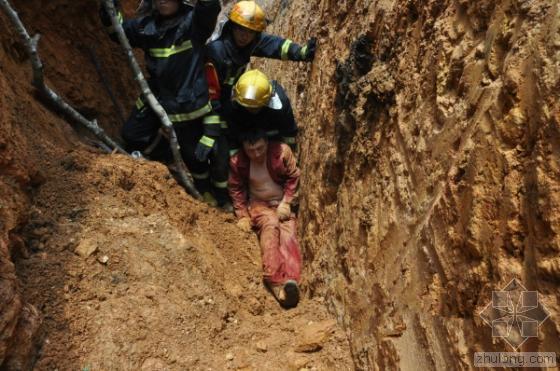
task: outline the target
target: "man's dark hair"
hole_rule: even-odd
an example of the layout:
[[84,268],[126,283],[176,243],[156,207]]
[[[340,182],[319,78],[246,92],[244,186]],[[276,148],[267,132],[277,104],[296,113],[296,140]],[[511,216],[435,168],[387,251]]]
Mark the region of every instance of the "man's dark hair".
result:
[[265,131],[261,129],[254,129],[256,130],[252,130],[241,132],[239,135],[239,139],[241,143],[243,143],[247,142],[250,144],[254,144],[260,140],[261,139],[265,139],[263,140],[268,141],[268,139],[267,135]]

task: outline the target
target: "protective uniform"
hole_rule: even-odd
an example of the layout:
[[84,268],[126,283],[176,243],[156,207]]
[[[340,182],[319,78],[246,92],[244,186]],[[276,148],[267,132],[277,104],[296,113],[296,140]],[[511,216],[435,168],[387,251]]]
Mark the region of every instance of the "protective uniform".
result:
[[[209,161],[194,151],[201,142],[212,143],[212,147],[220,134],[219,119],[212,111],[204,69],[204,50],[206,41],[213,31],[221,7],[219,0],[198,0],[194,7],[181,3],[178,13],[171,18],[162,18],[155,11],[136,19],[126,20],[119,14],[125,33],[132,47],[144,50],[149,87],[168,114],[170,119],[174,123],[183,157],[195,180],[195,184],[201,193],[209,191]],[[131,115],[122,130],[122,136],[129,150],[144,150],[150,146],[150,157],[157,160],[170,160],[169,146],[163,139],[155,147],[151,145],[157,137],[161,125],[157,116],[140,97]],[[227,172],[213,174],[214,178],[224,183],[227,181]],[[109,18],[102,7],[101,18],[104,25],[110,27],[111,23]],[[117,40],[114,31],[110,28],[112,39]],[[215,168],[223,168],[223,163]]]
[[[295,150],[296,138],[298,130],[290,102],[282,86],[276,81],[269,81],[265,74],[257,70],[251,70],[242,75],[233,89],[233,101],[230,119],[230,148],[234,150],[240,148],[239,135],[258,128],[266,132],[269,140],[276,140],[286,143]],[[259,109],[255,113],[254,109]]]
[[[206,69],[212,103],[215,110],[220,116],[221,125],[223,132],[227,133],[227,140],[224,144],[230,147],[229,153],[223,150],[223,146],[219,148],[219,156],[224,156],[226,160],[219,163],[227,163],[229,154],[235,153],[239,145],[236,139],[238,125],[232,122],[233,107],[231,98],[233,86],[244,72],[252,56],[284,60],[311,62],[314,57],[316,40],[312,37],[305,46],[301,46],[287,39],[272,35],[263,32],[267,24],[264,12],[254,1],[240,1],[234,5],[229,15],[229,19],[223,26],[217,38],[207,45],[207,60]],[[282,133],[293,145],[297,130],[290,103],[281,86],[274,82],[278,98],[282,103],[281,118],[275,115],[274,121],[281,120]],[[233,35],[233,28],[238,26],[246,28],[258,33],[252,43],[242,48],[236,46]],[[278,126],[276,123],[270,126]],[[271,133],[275,130],[271,129]]]
[[[254,1],[242,1],[234,5],[227,21],[224,25],[218,38],[207,45],[207,67],[210,83],[210,87],[216,94],[211,98],[221,116],[227,121],[231,110],[231,89],[248,65],[251,56],[285,60],[311,62],[314,57],[316,40],[311,38],[305,46],[301,46],[288,39],[262,32],[266,26],[266,20],[265,15],[261,8]],[[258,33],[252,43],[243,48],[236,46],[231,29],[237,25],[250,29]]]

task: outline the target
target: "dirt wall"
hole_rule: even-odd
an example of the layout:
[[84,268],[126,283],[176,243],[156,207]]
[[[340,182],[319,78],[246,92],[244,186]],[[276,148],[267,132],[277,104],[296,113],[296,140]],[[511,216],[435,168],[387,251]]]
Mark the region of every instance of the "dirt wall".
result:
[[313,295],[327,295],[330,308],[346,326],[357,369],[434,369],[471,368],[474,351],[511,351],[504,341],[492,338],[492,331],[478,315],[492,299],[491,294],[516,277],[528,290],[537,290],[551,317],[541,326],[538,339],[530,339],[520,349],[559,352],[560,220],[557,213],[560,201],[560,106],[558,102],[560,61],[559,1],[368,1],[265,1],[273,24],[269,30],[302,43],[313,35],[319,38],[319,48],[313,65],[265,61],[257,64],[287,87],[301,127],[300,163],[303,167],[301,218],[308,285]]
[[[29,220],[29,210],[38,187],[48,180],[43,170],[53,158],[61,157],[71,148],[82,148],[76,133],[68,123],[38,97],[31,85],[31,66],[19,37],[2,12],[0,16],[0,223],[0,369],[28,369],[36,359],[35,355],[42,338],[40,331],[41,315],[37,308],[27,303],[21,294],[22,290],[17,278],[13,259],[28,258],[33,249],[27,243],[21,232]],[[31,34],[40,33],[39,52],[44,64],[47,84],[56,91],[88,118],[98,118],[101,125],[113,135],[118,134],[119,111],[111,102],[95,63],[110,82],[120,105],[131,99],[126,94],[135,94],[131,79],[117,70],[122,58],[109,42],[99,43],[97,39],[105,37],[97,16],[97,1],[85,1],[76,6],[76,2],[68,1],[47,2],[35,0],[12,4]]]

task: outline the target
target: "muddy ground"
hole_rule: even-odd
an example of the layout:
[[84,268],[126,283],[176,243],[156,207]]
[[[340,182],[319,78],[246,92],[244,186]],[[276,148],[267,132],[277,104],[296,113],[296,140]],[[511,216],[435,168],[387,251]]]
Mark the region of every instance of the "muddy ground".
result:
[[[104,155],[84,150],[68,152],[62,159],[51,162],[45,173],[46,181],[36,194],[28,225],[22,230],[24,240],[31,250],[28,258],[16,260],[17,272],[24,290],[22,295],[44,314],[43,331],[45,338],[36,369],[52,370],[89,369],[93,370],[126,369],[297,369],[306,367],[318,369],[351,368],[349,349],[344,335],[327,314],[321,297],[306,297],[295,310],[283,311],[261,283],[259,249],[255,236],[238,230],[233,217],[194,201],[180,188],[164,166],[148,162],[136,162],[119,155]],[[315,332],[311,339],[303,339],[305,330]],[[324,331],[328,340],[321,340]]]

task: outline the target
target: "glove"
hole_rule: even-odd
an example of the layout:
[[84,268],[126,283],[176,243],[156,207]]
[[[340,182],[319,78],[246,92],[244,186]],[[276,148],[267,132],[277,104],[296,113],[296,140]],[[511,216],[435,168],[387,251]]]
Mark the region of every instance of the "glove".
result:
[[315,55],[317,39],[313,37],[308,40],[308,41],[306,45],[302,48],[300,54],[301,52],[302,61],[309,61],[307,62],[313,61]]
[[278,217],[280,221],[285,221],[289,219],[291,215],[291,211],[290,204],[286,202],[281,202],[277,208],[276,212]]
[[237,223],[237,227],[241,229],[242,231],[246,232],[250,232],[252,229],[252,223],[250,218],[248,217],[242,217]]
[[216,145],[216,139],[203,135],[200,139],[195,149],[195,156],[198,161],[203,162],[207,161],[210,153]]

